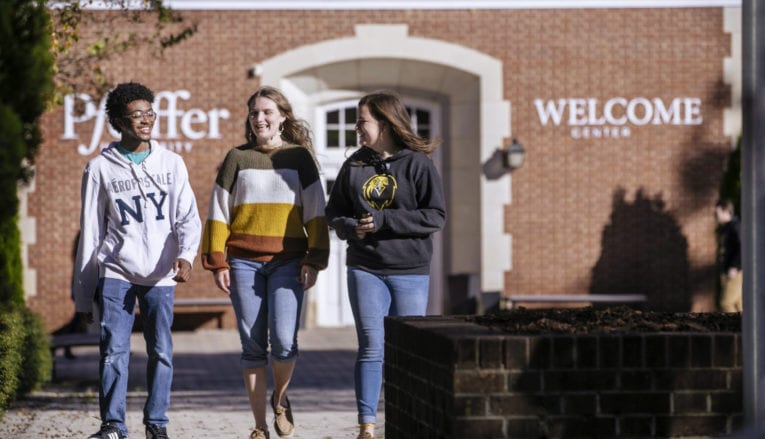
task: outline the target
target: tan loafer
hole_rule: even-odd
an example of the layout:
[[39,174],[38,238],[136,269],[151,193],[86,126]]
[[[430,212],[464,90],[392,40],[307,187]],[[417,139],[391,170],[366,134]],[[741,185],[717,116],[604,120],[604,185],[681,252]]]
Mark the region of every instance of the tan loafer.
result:
[[288,437],[292,435],[294,431],[294,422],[290,402],[286,395],[284,397],[285,405],[277,407],[276,403],[274,399],[275,394],[272,392],[271,399],[271,404],[274,411],[274,427],[277,433],[281,437]]
[[250,439],[270,439],[268,431],[259,428],[255,428],[252,432],[249,438]]

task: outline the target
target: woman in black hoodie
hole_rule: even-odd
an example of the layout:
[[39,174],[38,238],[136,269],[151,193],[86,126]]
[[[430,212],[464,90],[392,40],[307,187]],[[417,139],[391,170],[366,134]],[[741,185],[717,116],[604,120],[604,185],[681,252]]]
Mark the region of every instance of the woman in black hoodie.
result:
[[437,171],[429,156],[439,142],[420,137],[412,131],[409,115],[397,95],[387,92],[377,92],[365,96],[359,101],[356,129],[362,147],[344,163],[334,184],[326,210],[327,219],[339,238],[347,241],[347,275],[350,300],[355,322],[359,346],[355,369],[355,386],[360,430],[358,439],[373,439],[381,384],[384,343],[383,319],[387,316],[424,315],[427,308],[430,264],[432,253],[432,234],[442,229],[446,219],[445,205],[441,181]]

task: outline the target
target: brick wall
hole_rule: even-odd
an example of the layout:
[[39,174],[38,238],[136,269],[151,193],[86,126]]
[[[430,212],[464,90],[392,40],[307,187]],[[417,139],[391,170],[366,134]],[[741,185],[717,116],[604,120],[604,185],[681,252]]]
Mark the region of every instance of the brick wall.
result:
[[455,317],[428,317],[424,318],[388,318],[385,323],[386,336],[385,393],[386,438],[502,438],[721,437],[736,431],[742,424],[741,336],[737,333],[673,333],[586,335],[517,335],[503,334]]
[[[714,287],[714,221],[711,213],[730,140],[722,131],[723,110],[730,105],[730,93],[723,79],[723,60],[731,54],[731,38],[723,29],[723,8],[661,8],[657,9],[287,11],[182,11],[188,23],[198,23],[198,32],[187,41],[157,57],[147,49],[112,58],[102,67],[116,81],[142,81],[155,90],[188,90],[192,98],[178,103],[183,110],[225,108],[232,114],[220,124],[221,139],[198,139],[184,156],[201,213],[205,217],[216,168],[228,149],[242,142],[247,98],[259,81],[246,75],[250,66],[308,44],[354,36],[357,24],[406,24],[409,35],[456,44],[502,61],[504,97],[512,106],[512,132],[527,148],[526,164],[512,177],[512,204],[506,206],[504,232],[512,234],[512,270],[506,273],[503,293],[573,293],[594,290],[621,293],[654,291],[651,302],[672,298],[679,308],[688,309],[698,296],[711,297]],[[28,291],[28,305],[43,316],[49,330],[65,325],[74,310],[68,293],[72,274],[71,247],[78,228],[80,178],[86,162],[95,155],[78,155],[77,144],[91,142],[96,120],[76,124],[77,139],[64,139],[63,107],[47,111],[41,122],[44,140],[37,158],[35,189],[28,197],[28,213],[35,223],[35,236],[28,248],[28,268],[36,271],[36,291]],[[633,128],[631,137],[574,139],[566,125],[541,124],[533,101],[591,97],[602,102],[617,96],[671,99],[680,96],[699,97],[704,124],[691,126],[647,125]],[[196,265],[190,282],[178,288],[178,297],[218,297],[212,276]],[[475,154],[476,143],[454,145],[446,154]],[[446,242],[444,258],[462,251]],[[83,29],[83,41],[93,41],[95,29]],[[118,22],[118,31],[136,30],[134,24]],[[463,120],[448,120],[452,127],[471,122]],[[467,227],[450,221],[449,228]],[[376,82],[363,87],[383,87]]]

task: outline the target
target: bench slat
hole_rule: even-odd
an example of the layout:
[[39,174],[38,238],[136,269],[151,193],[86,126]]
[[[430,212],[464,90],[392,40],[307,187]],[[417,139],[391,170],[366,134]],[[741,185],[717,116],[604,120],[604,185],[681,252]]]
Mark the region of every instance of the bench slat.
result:
[[231,300],[227,297],[222,297],[218,298],[176,298],[174,301],[174,306],[178,307],[197,306],[224,306],[231,305]]
[[531,295],[522,294],[516,295],[506,296],[501,299],[505,309],[512,309],[517,302],[542,303],[587,302],[610,303],[630,303],[645,302],[647,299],[646,295],[638,294],[610,294],[606,295],[592,294],[561,294],[539,295]]

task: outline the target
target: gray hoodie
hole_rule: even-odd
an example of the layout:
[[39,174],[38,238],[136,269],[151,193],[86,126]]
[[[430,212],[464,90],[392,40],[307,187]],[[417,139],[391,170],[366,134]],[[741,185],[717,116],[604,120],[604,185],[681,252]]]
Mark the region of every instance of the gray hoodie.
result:
[[161,147],[152,140],[151,152],[139,166],[133,163],[117,151],[117,142],[112,143],[88,163],[82,176],[81,199],[80,237],[75,263],[72,290],[76,312],[91,312],[98,279],[104,277],[117,279],[144,286],[174,286],[173,262],[180,257],[192,264],[196,256],[201,234],[201,223],[194,194],[189,183],[188,173],[182,158],[177,154]]

